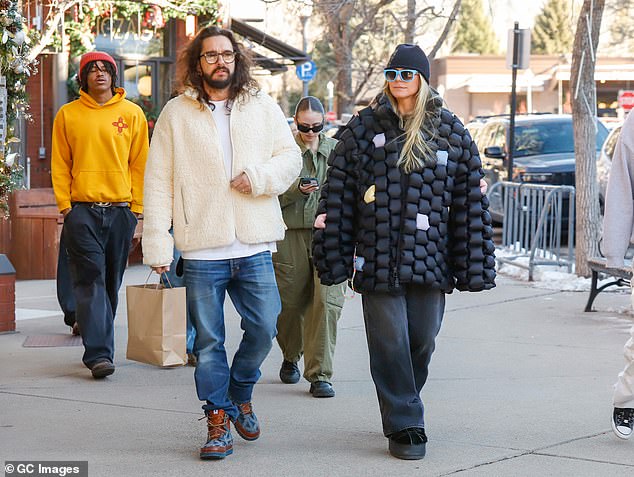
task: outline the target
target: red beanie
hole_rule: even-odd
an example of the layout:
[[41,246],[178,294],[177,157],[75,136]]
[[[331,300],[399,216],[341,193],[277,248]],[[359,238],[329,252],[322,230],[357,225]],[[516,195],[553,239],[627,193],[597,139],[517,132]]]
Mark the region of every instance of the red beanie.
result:
[[115,73],[117,73],[117,68],[116,63],[112,57],[108,53],[96,51],[86,53],[82,56],[80,61],[79,76],[80,78],[83,69],[87,64],[93,61],[99,61],[108,62],[112,64],[115,70]]

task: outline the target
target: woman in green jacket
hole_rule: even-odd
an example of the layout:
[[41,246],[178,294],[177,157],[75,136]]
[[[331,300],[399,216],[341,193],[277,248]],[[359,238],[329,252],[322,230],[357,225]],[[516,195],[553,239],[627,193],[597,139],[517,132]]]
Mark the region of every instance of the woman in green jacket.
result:
[[304,378],[310,382],[310,393],[315,397],[333,397],[335,393],[331,383],[337,326],[344,300],[344,285],[325,286],[321,285],[312,262],[312,228],[319,199],[319,189],[326,179],[327,160],[337,141],[326,136],[322,132],[324,125],[324,108],[316,97],[308,96],[301,99],[296,107],[294,121],[298,130],[296,140],[302,151],[303,163],[300,175],[287,191],[279,197],[285,222],[288,228],[284,240],[277,244],[277,253],[273,255],[273,259],[282,306],[277,325],[277,340],[282,351],[284,360],[280,370],[280,378],[284,383],[293,384],[300,380],[300,372],[297,363],[304,355]]

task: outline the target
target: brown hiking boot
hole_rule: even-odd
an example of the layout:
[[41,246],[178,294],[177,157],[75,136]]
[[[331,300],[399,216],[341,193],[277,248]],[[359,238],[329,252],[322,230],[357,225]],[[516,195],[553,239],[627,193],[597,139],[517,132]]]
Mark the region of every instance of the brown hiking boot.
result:
[[207,419],[208,434],[206,444],[200,450],[200,459],[221,459],[233,453],[233,438],[230,429],[230,420],[223,409],[206,411]]

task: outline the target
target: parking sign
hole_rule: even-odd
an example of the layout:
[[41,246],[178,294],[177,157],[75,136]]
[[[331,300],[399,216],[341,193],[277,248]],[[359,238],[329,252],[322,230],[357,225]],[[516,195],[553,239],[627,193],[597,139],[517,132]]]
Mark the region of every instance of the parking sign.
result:
[[296,74],[299,79],[303,81],[307,82],[313,79],[316,73],[317,69],[316,64],[312,61],[307,61],[296,66]]

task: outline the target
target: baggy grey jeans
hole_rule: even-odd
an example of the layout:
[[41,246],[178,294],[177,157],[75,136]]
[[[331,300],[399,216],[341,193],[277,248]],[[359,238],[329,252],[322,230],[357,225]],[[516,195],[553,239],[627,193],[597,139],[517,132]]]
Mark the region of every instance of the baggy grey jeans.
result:
[[445,308],[445,293],[419,285],[409,285],[405,295],[400,296],[386,293],[374,293],[364,294],[362,298],[363,309],[370,359],[370,369],[375,385],[380,407],[384,435],[388,436],[405,428],[424,427],[424,407],[420,397],[420,393],[428,377],[428,369],[432,354],[435,348],[435,339],[440,329]]
[[[627,363],[625,367],[618,376],[613,396],[613,403],[614,407],[625,408],[634,408],[634,324],[630,329],[630,337],[624,347],[624,356]],[[634,308],[634,290],[632,296],[632,305]]]

